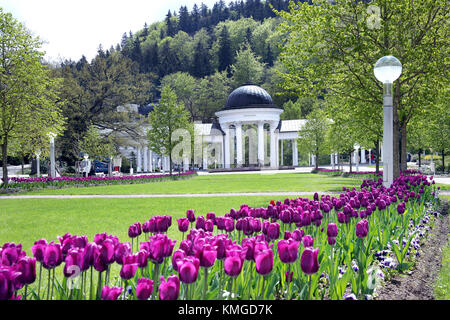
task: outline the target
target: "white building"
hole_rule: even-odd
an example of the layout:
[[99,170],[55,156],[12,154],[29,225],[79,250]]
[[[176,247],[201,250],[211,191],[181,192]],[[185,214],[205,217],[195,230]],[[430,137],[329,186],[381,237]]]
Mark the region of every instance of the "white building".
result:
[[[270,95],[261,87],[254,85],[244,85],[234,90],[229,96],[224,107],[216,113],[217,121],[210,123],[195,123],[195,144],[193,149],[195,166],[203,169],[208,168],[228,168],[259,167],[278,168],[282,166],[298,166],[298,150],[297,146],[298,132],[306,122],[302,119],[294,120],[280,120],[283,109],[275,105]],[[153,152],[147,147],[146,132],[149,127],[144,125],[142,129],[142,139],[129,140],[129,146],[120,149],[123,155],[129,158],[132,151],[136,155],[137,172],[152,172],[157,166],[167,172],[169,166],[168,157]],[[292,163],[283,163],[285,151],[281,142],[289,140]],[[188,170],[192,165],[192,156],[182,158],[184,170]],[[332,166],[336,163],[337,155],[333,154],[330,158]],[[365,163],[365,151],[361,149],[361,163]],[[310,156],[310,165],[314,165],[315,161],[314,156]],[[355,151],[354,163],[359,162],[359,158]],[[137,105],[131,108],[137,109]]]

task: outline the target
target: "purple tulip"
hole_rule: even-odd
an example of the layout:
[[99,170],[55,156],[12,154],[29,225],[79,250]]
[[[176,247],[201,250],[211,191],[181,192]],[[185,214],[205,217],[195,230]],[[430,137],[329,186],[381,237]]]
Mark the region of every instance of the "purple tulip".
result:
[[330,237],[337,237],[338,233],[338,229],[336,224],[334,223],[329,223],[327,229],[327,236]]
[[150,254],[150,259],[153,263],[160,264],[162,263],[165,257],[170,257],[174,248],[176,241],[172,241],[166,234],[158,234],[151,237],[150,238],[148,250]]
[[310,275],[315,273],[317,272],[319,268],[318,257],[318,249],[314,249],[310,247],[306,247],[308,248],[305,248],[301,256],[301,263],[300,261],[302,271],[306,274]]
[[314,238],[313,238],[309,235],[307,235],[302,238],[302,243],[305,248],[310,247],[312,247],[314,244]]
[[36,259],[38,261],[42,263],[43,261],[45,248],[48,244],[46,240],[45,239],[41,239],[37,241],[36,241],[32,247],[32,251],[33,255]]
[[114,258],[115,262],[121,265],[124,257],[125,257],[132,254],[131,244],[128,242],[122,242],[124,243],[120,243],[116,246],[114,254]]
[[328,240],[328,244],[331,245],[335,245],[336,243],[336,237],[328,237],[327,240]]
[[84,259],[84,249],[78,248],[72,248],[74,249],[70,249],[66,256],[65,261],[64,269],[63,270],[64,276],[68,278],[74,275],[78,276],[84,268],[83,269]]
[[291,238],[297,241],[302,241],[302,239],[304,235],[304,230],[302,229],[298,229],[298,228],[294,230],[291,234]]
[[160,284],[158,289],[159,291],[159,296],[160,300],[177,300],[179,295],[180,282],[179,278],[175,275],[173,275],[168,277],[167,282],[162,275],[160,279]]
[[213,266],[217,258],[217,252],[216,247],[213,246],[209,244],[204,244],[201,248],[201,249],[196,251],[196,257],[199,259],[201,267],[208,268]]
[[179,249],[175,251],[172,256],[172,265],[174,270],[177,271],[178,271],[178,267],[177,264],[179,260],[183,260],[186,256],[186,252],[184,250],[180,249]]
[[21,273],[14,270],[14,268],[8,266],[0,265],[0,300],[9,300],[14,297],[15,286],[16,280],[21,274]]
[[192,209],[188,209],[186,213],[186,216],[190,223],[196,222],[195,221],[195,217],[194,210]]
[[21,274],[17,279],[17,281],[21,283],[23,285],[27,285],[31,284],[35,281],[36,277],[36,260],[37,259],[26,256],[24,257],[23,257],[16,263],[14,267],[15,271],[20,272]]
[[363,219],[356,224],[356,236],[359,238],[363,238],[367,236],[369,227],[368,222],[367,220]]
[[293,278],[293,272],[285,272],[285,279],[286,283],[288,283],[292,282]]
[[259,274],[264,276],[268,274],[272,271],[273,267],[273,251],[270,249],[267,249],[259,251],[258,252],[257,254],[255,250],[255,253],[256,254],[255,259],[256,269]]
[[189,228],[189,222],[188,218],[179,218],[181,219],[177,219],[178,227],[179,231],[183,233],[187,231]]
[[179,277],[181,282],[189,284],[189,283],[193,283],[197,280],[200,263],[199,259],[195,257],[186,257],[182,259],[177,261],[177,268],[179,273]]
[[52,269],[60,265],[63,261],[61,245],[59,244],[55,244],[52,240],[46,247],[44,252],[43,261],[43,267],[47,269]]
[[404,213],[405,211],[405,204],[406,203],[402,202],[400,203],[399,203],[397,207],[397,211],[400,215]]
[[232,232],[234,229],[234,220],[231,218],[225,218],[225,231],[228,232]]
[[138,267],[136,256],[132,255],[123,258],[123,262],[122,267],[120,271],[120,277],[125,280],[129,280],[134,277]]
[[145,250],[140,250],[140,251],[136,253],[136,261],[137,263],[139,268],[143,268],[147,267],[148,264],[149,252]]
[[299,242],[292,239],[288,239],[290,240],[280,240],[277,245],[278,249],[278,253],[281,261],[284,263],[289,264],[293,263],[297,260],[298,256]]
[[267,227],[267,235],[271,240],[275,240],[279,238],[280,236],[280,224],[276,223],[270,223]]
[[141,278],[137,280],[136,291],[136,295],[139,300],[148,300],[153,291],[153,280],[152,280],[145,278]]
[[106,285],[102,287],[101,298],[103,300],[117,300],[117,299],[120,295],[122,292],[123,288],[121,287],[110,287]]
[[246,248],[242,248],[239,246],[235,246],[235,247],[229,250],[227,250],[224,265],[224,270],[227,275],[231,277],[235,277],[239,275],[241,273],[243,265],[247,250]]

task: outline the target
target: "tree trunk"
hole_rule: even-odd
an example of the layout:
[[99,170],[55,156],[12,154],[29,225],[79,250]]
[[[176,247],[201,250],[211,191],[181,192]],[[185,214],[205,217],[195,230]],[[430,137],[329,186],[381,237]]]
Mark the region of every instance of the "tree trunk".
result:
[[442,159],[443,173],[445,173],[445,151],[443,148],[442,153]]
[[171,153],[170,151],[169,158],[169,174],[172,175],[172,158]]
[[24,162],[25,160],[23,155],[22,154],[21,161],[21,170],[23,176],[24,174]]
[[349,172],[352,173],[352,158],[351,160],[352,156],[352,152],[350,152],[349,155]]
[[317,150],[315,156],[316,156],[315,163],[315,169],[318,169],[319,165],[318,166],[319,157],[319,153]]
[[418,160],[419,164],[418,165],[419,168],[421,168],[421,157],[422,149],[419,149]]
[[406,171],[407,169],[407,126],[406,121],[401,127],[401,168],[400,166],[401,171]]
[[3,177],[3,182],[5,186],[8,184],[8,178],[7,159],[7,137],[4,137],[2,147],[2,159]]
[[378,138],[375,142],[375,148],[376,152],[375,157],[376,170],[376,174],[380,173],[379,172],[379,162],[380,164],[379,158],[379,154],[380,142]]

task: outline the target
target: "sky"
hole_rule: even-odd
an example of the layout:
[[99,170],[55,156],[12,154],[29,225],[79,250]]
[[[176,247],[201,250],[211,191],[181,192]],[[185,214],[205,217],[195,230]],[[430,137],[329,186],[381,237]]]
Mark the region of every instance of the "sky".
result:
[[181,6],[187,6],[190,13],[195,2],[199,7],[203,3],[211,9],[217,0],[77,0],[0,0],[0,6],[4,11],[12,14],[15,19],[22,23],[31,31],[34,36],[38,36],[44,43],[41,50],[46,52],[45,59],[51,62],[58,62],[66,59],[79,60],[84,54],[89,61],[95,57],[98,48],[101,43],[104,49],[108,49],[120,42],[124,32],[135,32],[143,28],[144,23],[150,24],[163,20],[169,10],[178,12]]

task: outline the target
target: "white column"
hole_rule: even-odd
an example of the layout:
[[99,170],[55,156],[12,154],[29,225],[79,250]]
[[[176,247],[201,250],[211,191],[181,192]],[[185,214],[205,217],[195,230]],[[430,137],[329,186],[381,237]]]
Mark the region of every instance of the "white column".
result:
[[311,157],[311,153],[308,153],[308,163],[310,167],[312,163]]
[[208,170],[208,144],[205,144],[203,147],[203,157],[202,155],[203,165],[202,163],[203,170]]
[[359,161],[358,160],[358,152],[359,148],[356,148],[353,153],[353,162],[357,165]]
[[148,154],[149,168],[149,172],[153,172],[153,153],[151,149],[148,149]]
[[316,157],[313,153],[311,156],[312,161],[310,162],[312,162],[311,165],[315,167],[316,165]]
[[184,172],[189,171],[189,160],[188,158],[184,158],[183,161],[183,168]]
[[331,154],[330,156],[330,160],[332,167],[333,171],[335,169],[334,154]]
[[270,125],[270,165],[272,168],[276,168],[277,166],[277,159],[278,157],[276,145],[277,143],[275,135],[276,124],[272,123]]
[[235,124],[236,130],[236,147],[237,163],[237,167],[242,167],[243,163],[243,155],[242,136],[242,123],[237,123]]
[[225,124],[222,126],[225,133],[224,140],[224,168],[230,168],[230,129],[228,124]]
[[148,169],[148,148],[146,145],[144,148],[144,161],[143,165],[144,167],[143,171],[146,172],[150,171]]
[[265,152],[265,148],[264,150],[265,145],[264,140],[264,123],[262,122],[258,122],[258,161],[261,166],[264,166]]
[[280,165],[283,166],[284,164],[284,158],[283,160],[284,153],[283,142],[284,142],[283,140],[279,140],[280,142]]
[[361,148],[361,163],[365,163],[364,164],[366,163],[365,150],[366,149]]
[[295,139],[293,139],[292,142],[293,161],[293,166],[298,166],[298,153],[297,140]]
[[142,170],[142,161],[141,152],[141,148],[139,145],[137,148],[137,165],[136,172],[141,172]]
[[370,160],[368,160],[369,164],[372,164],[371,157],[371,150],[373,149],[369,149],[368,159]]

